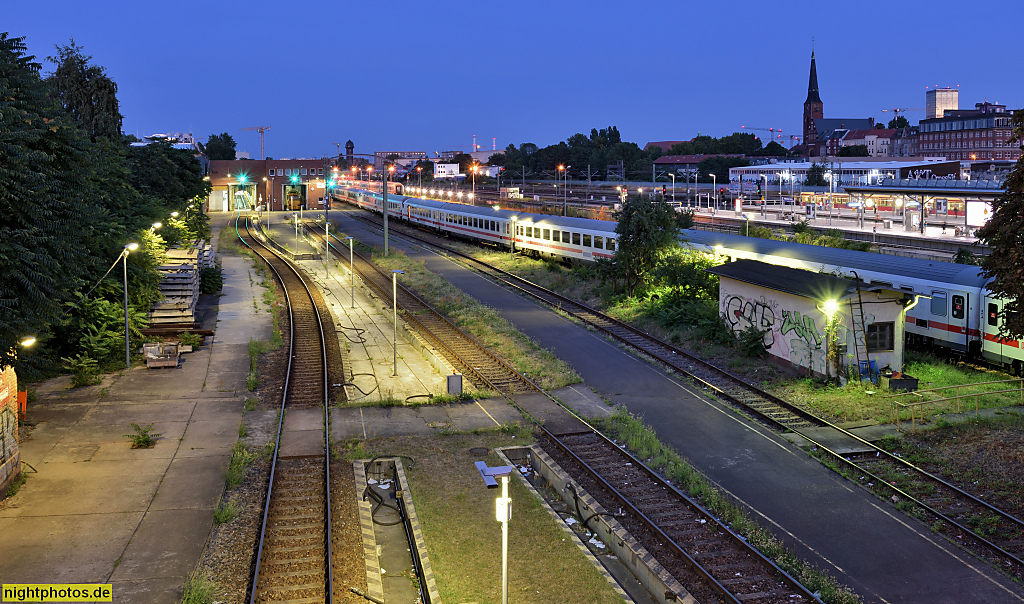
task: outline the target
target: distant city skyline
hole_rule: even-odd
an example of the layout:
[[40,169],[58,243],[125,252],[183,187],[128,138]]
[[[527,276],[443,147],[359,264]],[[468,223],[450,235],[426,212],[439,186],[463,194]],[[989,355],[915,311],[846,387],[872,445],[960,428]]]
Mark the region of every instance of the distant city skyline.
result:
[[[699,134],[722,136],[748,128],[781,128],[783,145],[802,132],[802,108],[813,41],[825,117],[892,119],[882,109],[924,107],[927,87],[958,87],[961,109],[988,100],[1014,109],[1024,106],[1024,81],[1010,76],[1016,36],[999,26],[1014,19],[952,19],[963,6],[948,1],[907,3],[894,10],[892,3],[866,2],[854,13],[845,6],[800,1],[780,6],[739,0],[706,5],[658,2],[624,11],[625,4],[602,1],[585,3],[433,6],[403,2],[342,6],[330,2],[291,7],[265,1],[159,4],[100,1],[95,3],[41,2],[41,10],[11,12],[1,29],[26,40],[29,52],[50,71],[45,58],[72,38],[118,83],[124,132],[141,136],[166,132],[191,132],[201,140],[226,131],[250,157],[259,158],[259,134],[242,128],[266,125],[266,154],[274,158],[336,155],[335,143],[353,140],[358,154],[397,148],[428,152],[471,149],[474,133],[482,149],[531,142],[543,146],[614,124],[627,141],[688,140]],[[913,125],[925,116],[923,110],[904,113]],[[769,132],[755,131],[766,144]]]

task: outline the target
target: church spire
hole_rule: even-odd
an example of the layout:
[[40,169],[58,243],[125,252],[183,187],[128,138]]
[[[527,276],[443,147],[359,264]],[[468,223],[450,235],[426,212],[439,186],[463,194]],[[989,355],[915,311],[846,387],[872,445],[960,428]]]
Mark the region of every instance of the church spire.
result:
[[804,103],[822,103],[819,94],[818,83],[816,71],[815,54],[812,48],[808,89],[807,97]]

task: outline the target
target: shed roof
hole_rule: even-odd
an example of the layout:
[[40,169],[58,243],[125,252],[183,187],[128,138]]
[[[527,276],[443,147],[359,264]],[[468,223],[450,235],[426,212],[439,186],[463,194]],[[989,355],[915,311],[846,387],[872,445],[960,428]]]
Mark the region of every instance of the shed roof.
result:
[[[710,273],[774,290],[823,301],[828,299],[841,300],[857,293],[857,281],[828,274],[770,264],[755,260],[741,259],[706,269]],[[861,288],[866,291],[878,289],[862,283]]]

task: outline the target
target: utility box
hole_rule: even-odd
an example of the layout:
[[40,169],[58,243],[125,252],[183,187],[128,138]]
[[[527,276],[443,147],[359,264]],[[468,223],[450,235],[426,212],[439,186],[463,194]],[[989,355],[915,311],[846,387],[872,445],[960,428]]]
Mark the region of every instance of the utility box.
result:
[[883,222],[883,228],[887,229],[891,229],[892,227],[892,220],[890,219],[884,219]]
[[450,395],[458,395],[462,393],[463,389],[463,376],[460,374],[454,373],[447,376],[447,393]]

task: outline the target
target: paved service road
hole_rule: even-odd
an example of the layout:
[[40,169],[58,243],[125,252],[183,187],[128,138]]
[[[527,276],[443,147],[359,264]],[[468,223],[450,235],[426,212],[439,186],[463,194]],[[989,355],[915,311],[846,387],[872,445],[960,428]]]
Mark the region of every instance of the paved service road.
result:
[[[827,571],[871,602],[985,603],[1024,602],[1024,591],[985,565],[941,541],[920,524],[882,505],[873,496],[849,484],[780,436],[738,415],[724,405],[705,399],[688,386],[597,335],[528,300],[512,295],[470,270],[413,246],[395,240],[391,243],[482,302],[493,307],[518,328],[571,364],[596,393],[642,417],[645,423],[656,428],[660,438],[694,463],[705,475],[742,502],[799,555]],[[381,238],[341,211],[330,214],[342,231],[370,244]]]

